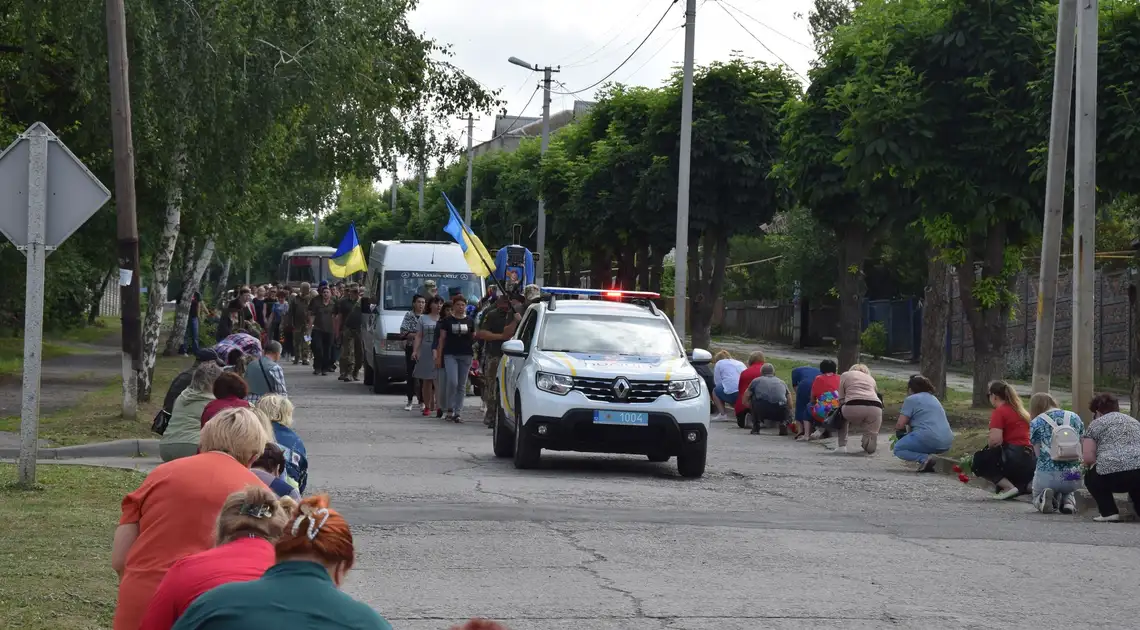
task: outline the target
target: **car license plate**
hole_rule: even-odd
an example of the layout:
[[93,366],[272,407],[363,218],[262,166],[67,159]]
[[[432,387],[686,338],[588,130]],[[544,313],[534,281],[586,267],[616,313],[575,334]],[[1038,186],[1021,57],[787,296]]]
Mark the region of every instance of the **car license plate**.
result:
[[593,424],[629,426],[648,426],[648,413],[642,412],[608,411],[594,411]]

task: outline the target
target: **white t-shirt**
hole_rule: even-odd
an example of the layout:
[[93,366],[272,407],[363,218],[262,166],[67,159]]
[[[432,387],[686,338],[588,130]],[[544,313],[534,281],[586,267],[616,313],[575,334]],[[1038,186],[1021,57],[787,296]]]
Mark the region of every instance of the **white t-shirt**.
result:
[[715,363],[714,368],[714,385],[720,386],[726,394],[734,394],[738,392],[740,374],[747,368],[744,363],[735,359],[730,358],[728,359],[723,359]]

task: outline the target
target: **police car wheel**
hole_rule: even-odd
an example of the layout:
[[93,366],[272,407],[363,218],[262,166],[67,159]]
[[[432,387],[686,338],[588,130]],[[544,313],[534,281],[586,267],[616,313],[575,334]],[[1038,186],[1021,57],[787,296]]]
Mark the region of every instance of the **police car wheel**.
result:
[[677,456],[677,465],[679,474],[683,477],[688,478],[698,478],[702,477],[705,471],[706,463],[707,449],[706,444],[701,444],[700,446],[682,453]]
[[516,399],[515,411],[514,452],[514,466],[518,469],[528,469],[537,467],[540,460],[541,448],[533,445],[522,422],[521,405]]
[[502,458],[513,457],[515,450],[514,436],[505,425],[505,415],[497,395],[495,400],[496,410],[495,420],[493,426],[493,451],[496,457]]

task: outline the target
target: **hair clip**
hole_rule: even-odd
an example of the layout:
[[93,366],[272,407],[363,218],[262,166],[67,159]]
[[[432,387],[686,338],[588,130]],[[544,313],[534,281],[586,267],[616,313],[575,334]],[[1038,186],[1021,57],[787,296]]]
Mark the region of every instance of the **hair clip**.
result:
[[271,506],[264,504],[242,504],[239,509],[239,514],[257,519],[267,518],[273,515],[273,510]]
[[[306,535],[310,541],[314,540],[330,516],[328,508],[321,508],[314,510],[305,505],[301,511],[302,513],[295,520],[291,529],[291,534],[295,536],[298,534],[301,525],[306,519],[310,520]],[[321,517],[318,523],[317,516]]]

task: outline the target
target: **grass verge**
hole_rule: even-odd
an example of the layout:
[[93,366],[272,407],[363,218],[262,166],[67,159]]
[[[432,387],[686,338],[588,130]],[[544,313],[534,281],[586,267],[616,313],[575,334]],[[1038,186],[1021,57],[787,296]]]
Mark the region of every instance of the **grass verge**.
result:
[[[121,329],[120,319],[100,317],[93,326],[85,326],[65,331],[45,333],[42,347],[42,360],[49,360],[70,355],[90,353],[89,349],[75,344],[96,344],[118,333]],[[17,336],[18,332],[6,331],[0,338],[0,376],[16,376],[22,374],[24,351],[24,340],[22,336]]]
[[110,547],[122,497],[140,484],[145,475],[132,471],[65,465],[41,465],[36,473],[42,486],[32,491],[18,490],[13,484],[16,478],[15,465],[0,464],[0,504],[4,505],[6,534],[0,537],[0,596],[0,627],[27,630],[81,630],[111,627],[119,582],[110,567]]
[[[150,426],[174,377],[192,363],[191,359],[183,357],[168,357],[158,356],[153,379],[151,400],[139,405],[138,419],[133,421],[121,417],[122,379],[117,378],[102,388],[85,396],[76,407],[41,417],[39,425],[39,437],[59,446],[66,446],[123,439],[158,437],[150,432]],[[0,418],[0,431],[19,432],[20,417]]]

